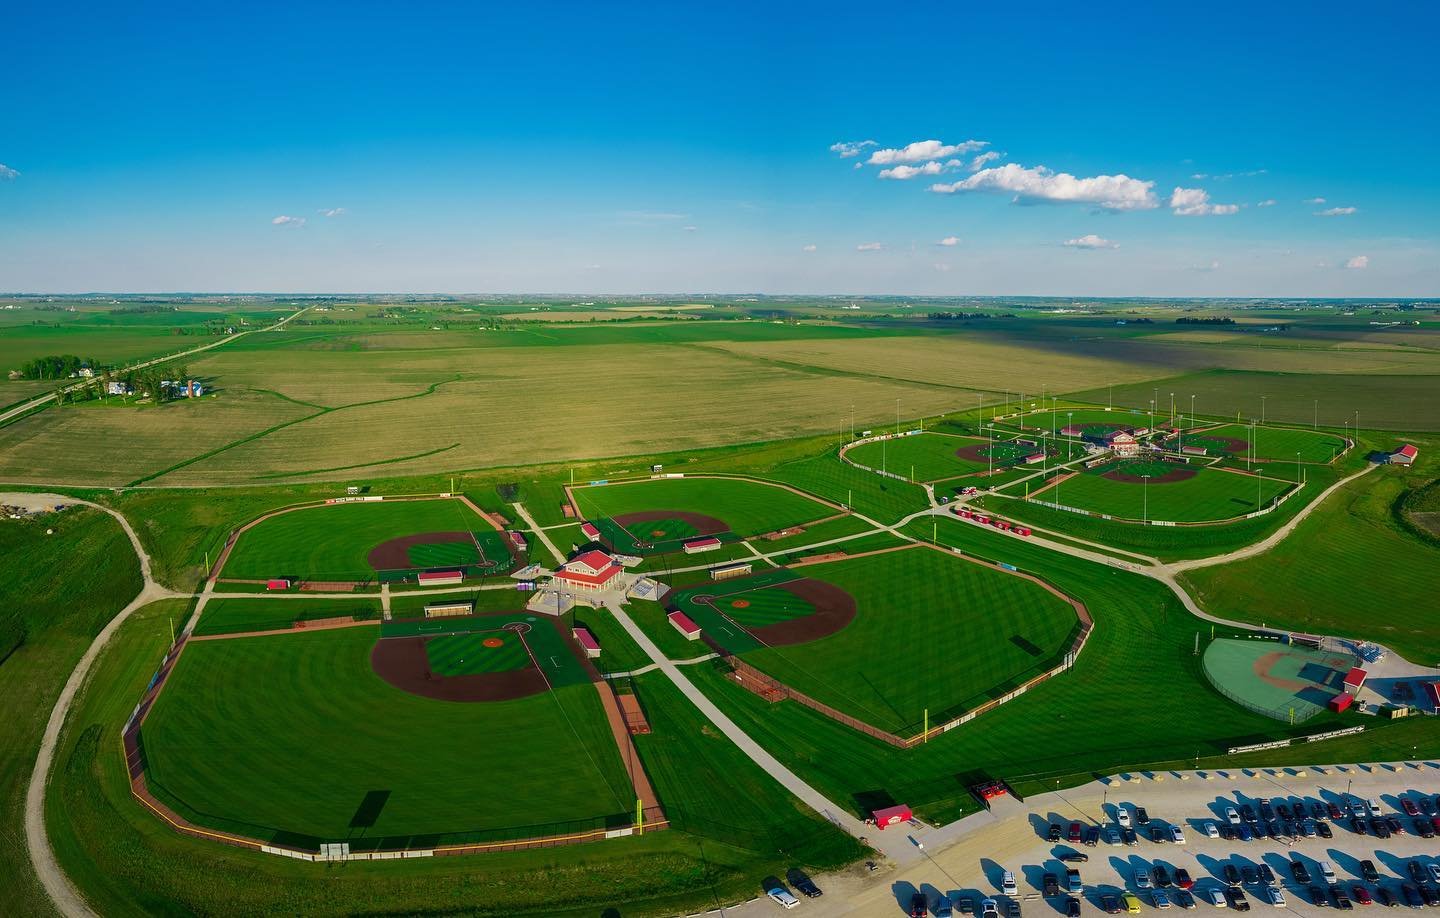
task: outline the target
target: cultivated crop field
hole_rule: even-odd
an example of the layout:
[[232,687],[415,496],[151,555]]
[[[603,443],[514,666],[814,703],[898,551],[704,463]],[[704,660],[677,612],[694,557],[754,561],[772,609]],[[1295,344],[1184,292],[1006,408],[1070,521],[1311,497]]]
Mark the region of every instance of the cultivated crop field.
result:
[[839,633],[809,643],[755,649],[742,654],[745,661],[801,691],[884,730],[918,732],[927,707],[934,724],[944,711],[959,713],[997,695],[1054,664],[1078,623],[1075,610],[1065,601],[1028,580],[924,547],[804,567],[794,573],[838,586],[856,599],[857,617]]
[[[1186,522],[1205,522],[1239,517],[1265,506],[1290,486],[1288,482],[1259,476],[1166,463],[1133,460],[1105,465],[1076,474],[1038,496],[1045,500],[1123,519]],[[1115,480],[1104,477],[1104,472],[1115,467],[1127,475],[1157,477],[1181,469],[1197,473],[1186,480],[1164,481]]]
[[[488,556],[493,553],[504,571],[509,569],[510,556],[503,551],[500,533],[457,499],[435,499],[345,503],[297,509],[263,520],[240,536],[221,573],[225,578],[262,579],[277,577],[318,580],[364,581],[375,578],[377,571],[368,558],[370,551],[388,540],[428,533],[467,533],[477,540]],[[412,563],[413,567],[445,566]]]
[[377,635],[371,627],[267,637],[243,637],[190,644],[142,729],[148,757],[150,790],[200,825],[262,838],[302,836],[321,840],[442,835],[452,842],[541,834],[526,827],[599,821],[634,809],[629,784],[593,686],[583,683],[512,701],[460,704],[419,697],[393,687],[372,671],[369,656]]

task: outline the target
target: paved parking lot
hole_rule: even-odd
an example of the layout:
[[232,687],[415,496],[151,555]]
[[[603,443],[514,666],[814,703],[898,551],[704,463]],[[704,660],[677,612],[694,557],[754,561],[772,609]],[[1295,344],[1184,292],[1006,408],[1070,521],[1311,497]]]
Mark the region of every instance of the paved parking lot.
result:
[[[1173,774],[1161,781],[1101,783],[1034,797],[997,819],[982,818],[960,833],[948,828],[917,831],[897,826],[924,845],[920,863],[868,873],[863,867],[820,879],[826,897],[802,902],[791,914],[890,916],[906,914],[911,897],[918,890],[934,901],[940,896],[997,899],[1005,911],[999,883],[1005,870],[1015,873],[1024,918],[1054,918],[1065,914],[1064,896],[1046,900],[1041,894],[1043,873],[1054,872],[1063,879],[1065,866],[1078,867],[1083,881],[1082,914],[1099,917],[1101,895],[1137,892],[1147,912],[1154,912],[1150,890],[1137,888],[1136,874],[1162,864],[1172,875],[1178,866],[1190,871],[1198,909],[1213,909],[1202,893],[1225,887],[1224,867],[1269,865],[1285,894],[1288,911],[1304,915],[1337,911],[1312,905],[1308,889],[1295,882],[1288,862],[1302,858],[1317,885],[1324,885],[1317,862],[1330,861],[1344,890],[1363,883],[1373,895],[1375,884],[1362,881],[1359,861],[1371,859],[1380,875],[1380,883],[1399,895],[1401,882],[1411,882],[1407,862],[1440,863],[1440,841],[1420,838],[1402,809],[1400,797],[1440,793],[1440,766],[1418,763],[1328,770],[1329,774],[1276,769],[1275,773],[1234,771],[1191,774],[1186,781]],[[1240,841],[1207,838],[1202,824],[1225,822],[1225,808],[1267,797],[1274,801],[1341,802],[1348,793],[1352,799],[1378,799],[1385,814],[1399,817],[1407,832],[1387,839],[1352,833],[1348,818],[1332,822],[1333,838]],[[1180,825],[1186,844],[1153,843],[1142,826],[1136,846],[1089,846],[1047,842],[1050,823],[1114,826],[1117,805],[1146,807],[1152,826]],[[762,900],[725,913],[740,915],[779,914],[779,907]],[[1258,885],[1244,886],[1253,912],[1271,909]],[[1087,854],[1088,863],[1064,865],[1054,856],[1071,849]]]

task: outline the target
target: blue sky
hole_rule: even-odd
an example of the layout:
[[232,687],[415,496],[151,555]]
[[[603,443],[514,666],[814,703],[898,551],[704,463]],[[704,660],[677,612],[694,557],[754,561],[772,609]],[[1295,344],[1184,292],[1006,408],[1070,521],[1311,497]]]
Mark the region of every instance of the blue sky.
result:
[[1432,59],[1440,8],[1428,3],[1365,4],[1100,4],[951,5],[745,4],[231,4],[198,14],[193,5],[117,4],[78,11],[26,6],[7,12],[0,134],[0,291],[177,290],[501,292],[505,291],[1338,296],[1440,296],[1440,105]]

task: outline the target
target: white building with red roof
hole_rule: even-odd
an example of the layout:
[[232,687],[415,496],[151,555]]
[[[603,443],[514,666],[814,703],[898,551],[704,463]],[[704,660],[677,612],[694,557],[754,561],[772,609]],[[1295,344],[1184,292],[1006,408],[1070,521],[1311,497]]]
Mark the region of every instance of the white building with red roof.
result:
[[1136,456],[1139,452],[1139,444],[1136,437],[1124,431],[1116,431],[1107,436],[1106,441],[1116,456],[1127,458]]
[[1413,444],[1405,444],[1389,456],[1389,463],[1409,466],[1414,462],[1418,455],[1418,450]]
[[614,579],[623,573],[623,566],[606,552],[596,549],[584,552],[567,562],[554,572],[555,585],[565,589],[591,591],[601,591],[618,585]]

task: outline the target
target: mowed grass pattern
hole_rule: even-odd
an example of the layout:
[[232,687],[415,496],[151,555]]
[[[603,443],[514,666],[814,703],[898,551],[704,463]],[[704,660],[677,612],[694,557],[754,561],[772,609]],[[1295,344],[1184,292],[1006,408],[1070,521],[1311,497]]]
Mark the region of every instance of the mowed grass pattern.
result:
[[347,617],[378,620],[381,611],[379,602],[372,598],[301,598],[297,599],[257,596],[253,598],[219,598],[209,600],[195,625],[194,633],[201,636],[291,628],[295,622],[338,617]]
[[913,481],[928,482],[986,469],[986,463],[963,459],[956,455],[957,450],[986,442],[980,439],[928,432],[885,441],[862,444],[847,451],[846,458],[861,465],[894,473],[909,479],[913,473]]
[[1194,439],[1198,445],[1206,445],[1205,439],[1211,437],[1224,437],[1244,441],[1252,445],[1249,450],[1241,450],[1231,454],[1243,459],[1248,452],[1251,459],[1293,460],[1309,463],[1328,463],[1345,448],[1344,439],[1327,433],[1289,428],[1261,427],[1252,428],[1241,424],[1230,424],[1202,430],[1185,436],[1184,441],[1188,444]]
[[835,635],[805,644],[755,650],[744,654],[745,660],[808,695],[883,729],[908,732],[919,728],[927,707],[933,718],[958,707],[971,708],[1047,667],[1079,621],[1072,606],[1036,584],[991,567],[923,547],[899,552],[806,567],[803,574],[844,588],[856,599],[858,612],[851,624]]
[[[1044,492],[1041,499],[1123,519],[1186,522],[1217,521],[1241,516],[1266,506],[1290,485],[1285,481],[1211,469],[1199,469],[1195,477],[1183,481],[1143,483],[1106,479],[1097,471],[1083,472]],[[1161,474],[1177,466],[1152,462],[1136,467],[1136,474]]]
[[478,563],[483,559],[474,542],[448,542],[414,545],[407,550],[407,556],[411,567],[420,568],[428,568],[454,566],[458,567]]
[[371,549],[388,540],[421,533],[445,531],[493,531],[488,524],[456,499],[424,500],[335,504],[292,511],[267,519],[240,536],[221,576],[247,580],[287,576],[309,579],[362,580],[376,576],[366,557]]
[[[649,480],[575,489],[576,500],[586,518],[613,517],[632,512],[668,510],[699,513],[719,518],[741,537],[760,534],[834,515],[836,510],[782,487],[748,480],[720,478],[682,478]],[[652,525],[645,523],[630,527],[647,533]]]
[[512,631],[498,631],[443,635],[429,639],[424,646],[431,670],[438,675],[447,676],[506,672],[530,665],[530,657],[518,635]]
[[369,628],[194,643],[186,649],[142,731],[154,793],[200,824],[267,837],[279,830],[326,840],[344,839],[355,833],[350,824],[368,793],[380,791],[390,795],[364,836],[482,832],[625,813],[633,805],[624,772],[594,688],[585,683],[506,703],[450,703],[410,695],[381,680],[370,668],[369,655],[376,637]]
[[716,600],[716,605],[725,615],[744,627],[761,627],[809,615],[815,611],[814,605],[782,587],[766,587],[753,591],[743,593]]

